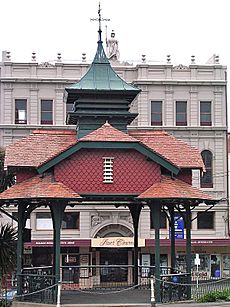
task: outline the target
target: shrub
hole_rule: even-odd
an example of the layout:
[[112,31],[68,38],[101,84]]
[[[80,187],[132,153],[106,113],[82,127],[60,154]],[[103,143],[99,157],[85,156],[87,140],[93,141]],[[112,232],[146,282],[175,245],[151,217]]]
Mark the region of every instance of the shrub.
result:
[[221,291],[212,291],[207,293],[200,298],[199,297],[198,302],[202,303],[207,302],[214,302],[219,300],[223,300],[228,301],[230,296],[230,290],[225,290]]

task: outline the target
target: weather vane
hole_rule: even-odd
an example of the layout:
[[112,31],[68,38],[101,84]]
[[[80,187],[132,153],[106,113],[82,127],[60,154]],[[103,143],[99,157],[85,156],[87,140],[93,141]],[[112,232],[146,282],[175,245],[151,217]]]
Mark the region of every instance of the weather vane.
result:
[[101,26],[101,22],[104,21],[110,21],[110,19],[105,18],[101,18],[101,12],[100,1],[99,3],[98,14],[98,18],[91,18],[90,21],[98,21],[99,23],[99,31],[98,29],[99,37],[99,41],[101,41],[101,31],[102,33]]

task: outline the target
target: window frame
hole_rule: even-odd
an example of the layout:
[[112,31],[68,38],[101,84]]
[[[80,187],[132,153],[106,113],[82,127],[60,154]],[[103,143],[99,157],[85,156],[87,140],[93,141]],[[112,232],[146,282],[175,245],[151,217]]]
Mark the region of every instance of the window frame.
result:
[[[14,121],[15,124],[27,124],[27,99],[21,98],[15,98],[14,101],[15,116]],[[25,112],[25,118],[24,120],[20,120],[19,118],[19,114],[18,111],[20,110],[24,110]],[[18,109],[16,108],[17,102],[24,102],[25,104],[25,109]]]
[[[40,104],[40,124],[43,125],[53,125],[54,123],[54,112],[53,114],[54,106],[54,100],[52,99],[41,99]],[[43,103],[46,102],[51,102],[51,106],[52,106],[51,110],[43,110]],[[43,114],[47,114],[50,113],[52,119],[50,120],[43,119]]]
[[[177,100],[175,103],[175,120],[176,126],[188,126],[188,104],[186,100]],[[177,110],[179,106],[179,104],[183,104],[187,107],[186,108],[185,112],[180,111],[180,112]],[[182,121],[178,120],[178,116],[180,115],[184,115],[184,116],[186,120],[187,121]]]
[[[151,110],[150,114],[151,118],[150,117],[151,122],[151,126],[163,126],[163,101],[161,100],[151,100],[150,106]],[[153,111],[153,108],[154,110],[153,105],[156,104],[159,103],[160,105],[160,112],[156,111],[157,112]],[[154,115],[159,115],[161,119],[160,121],[154,120]]]
[[[61,227],[62,230],[79,230],[80,228],[80,212],[76,211],[65,211],[63,215]],[[75,224],[76,222],[76,227],[72,227],[67,225],[68,221],[65,220],[66,217],[67,219],[67,215],[74,215],[78,216],[76,218]],[[64,224],[66,221],[66,225],[64,228]],[[74,224],[74,221],[73,222]]]
[[[212,102],[207,100],[204,100],[200,101],[200,126],[212,126]],[[202,105],[204,105],[205,104],[209,104],[210,108],[209,112],[202,112]],[[208,121],[204,121],[202,120],[202,116],[209,116],[210,118],[210,120]]]

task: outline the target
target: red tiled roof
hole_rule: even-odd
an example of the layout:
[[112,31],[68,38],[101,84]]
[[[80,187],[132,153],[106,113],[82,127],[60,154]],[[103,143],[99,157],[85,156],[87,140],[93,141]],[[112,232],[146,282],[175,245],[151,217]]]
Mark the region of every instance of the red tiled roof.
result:
[[49,160],[53,157],[69,148],[77,142],[76,137],[76,130],[34,130],[33,133],[10,145],[6,149],[5,166],[20,166],[37,167]]
[[99,128],[93,131],[87,135],[78,140],[81,141],[102,141],[121,142],[138,142],[138,140],[119,130],[110,125],[107,121],[106,123]]
[[129,135],[141,141],[145,145],[175,165],[181,168],[204,168],[203,160],[200,153],[198,149],[176,138],[165,131],[141,131],[136,130],[134,131],[129,131]]
[[214,200],[211,196],[205,193],[197,188],[191,186],[183,181],[177,179],[173,179],[167,176],[162,176],[162,178],[160,182],[154,184],[144,192],[138,196],[138,198],[145,199],[160,199],[158,198],[165,199],[197,199],[210,200]]
[[0,194],[0,200],[3,199],[13,200],[17,199],[32,198],[74,198],[72,199],[78,198],[82,198],[78,194],[74,192],[74,191],[63,184],[58,182],[55,182],[52,175],[47,175],[43,176],[39,175],[14,185]]

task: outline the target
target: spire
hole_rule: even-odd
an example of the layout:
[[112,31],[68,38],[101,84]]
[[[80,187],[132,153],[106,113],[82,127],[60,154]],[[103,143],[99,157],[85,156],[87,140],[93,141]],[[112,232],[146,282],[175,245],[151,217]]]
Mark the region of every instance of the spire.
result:
[[102,43],[101,34],[102,33],[101,26],[101,10],[100,3],[99,1],[98,16],[99,28],[98,32],[99,36],[98,43]]

